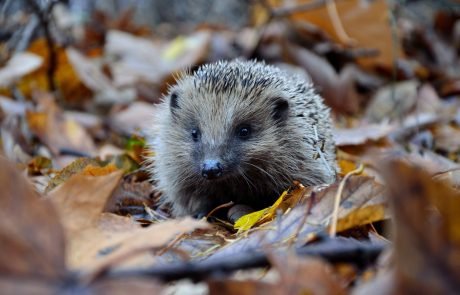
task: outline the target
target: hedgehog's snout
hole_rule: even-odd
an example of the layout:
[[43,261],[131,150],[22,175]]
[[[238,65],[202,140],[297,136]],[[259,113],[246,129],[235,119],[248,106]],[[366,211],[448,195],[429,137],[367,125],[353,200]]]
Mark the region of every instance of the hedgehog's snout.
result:
[[209,180],[216,179],[222,176],[223,172],[223,167],[219,160],[213,159],[206,159],[208,160],[204,160],[202,164],[202,168],[201,172],[203,177]]

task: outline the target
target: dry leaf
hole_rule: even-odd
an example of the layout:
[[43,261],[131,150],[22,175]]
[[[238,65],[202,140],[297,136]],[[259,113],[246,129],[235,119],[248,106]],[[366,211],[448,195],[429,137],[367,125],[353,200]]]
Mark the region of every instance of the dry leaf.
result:
[[434,128],[433,133],[434,137],[434,141],[436,149],[449,153],[455,153],[460,151],[460,128],[449,125],[439,125]]
[[389,120],[400,119],[414,109],[417,101],[417,90],[419,86],[419,82],[414,80],[406,81],[395,84],[389,85],[378,90],[378,91],[372,99],[367,108],[366,113],[366,118],[371,122],[380,122],[383,120]]
[[391,133],[395,128],[395,126],[386,124],[368,124],[370,125],[357,126],[359,127],[344,129],[340,129],[338,128],[334,129],[334,139],[337,146],[353,145],[357,145],[364,144],[369,141],[377,141],[385,137]]
[[286,255],[271,255],[270,259],[275,268],[277,269],[280,276],[280,281],[278,285],[283,292],[280,294],[346,294],[345,286],[334,272],[330,265],[318,258],[300,257],[294,254],[288,254]]
[[21,78],[25,75],[30,73],[39,68],[43,64],[43,59],[39,56],[35,54],[26,52],[24,53],[17,53],[12,56],[9,60],[5,67],[0,69],[0,87],[8,87]]
[[120,131],[125,134],[131,134],[135,132],[148,130],[152,127],[152,122],[156,109],[154,105],[149,103],[139,101],[131,104],[126,109],[121,111],[114,114],[110,117],[110,122],[114,129]]
[[15,277],[18,281],[24,278],[33,278],[52,281],[62,279],[65,275],[64,233],[57,214],[53,207],[48,200],[41,200],[31,186],[7,160],[0,156],[0,186],[2,190],[0,197],[0,273],[11,278]]
[[389,209],[385,205],[379,204],[374,205],[370,204],[366,204],[366,206],[355,209],[347,215],[339,219],[337,223],[337,231],[340,232],[357,227],[379,221],[383,220],[389,217],[387,210]]
[[285,294],[282,289],[275,285],[262,282],[254,280],[247,280],[245,281],[228,279],[224,280],[225,279],[213,279],[208,281],[209,293],[211,295],[232,295],[236,294],[240,295],[267,294],[280,295]]
[[[97,273],[107,268],[114,267],[144,267],[151,266],[155,260],[150,251],[164,247],[174,238],[182,234],[191,232],[199,228],[203,229],[209,227],[205,222],[187,218],[180,220],[170,220],[151,225],[145,228],[141,227],[133,222],[130,218],[117,216],[106,212],[101,219],[97,227],[81,232],[79,240],[75,242],[76,250],[71,258],[71,266],[80,269],[87,269]],[[133,258],[130,260],[125,258]]]
[[161,82],[172,74],[189,66],[197,64],[203,60],[210,43],[211,37],[210,32],[197,32],[187,37],[178,37],[174,40],[168,43],[158,41],[154,42],[148,39],[138,37],[119,31],[109,31],[105,48],[105,52],[110,56],[116,56],[118,59],[110,64],[112,71],[115,85],[122,86],[133,85],[141,81],[148,81],[156,84]]
[[292,208],[297,205],[297,204],[304,194],[306,189],[302,184],[298,184],[295,188],[289,191],[284,191],[281,195],[275,202],[272,206],[255,212],[250,213],[241,217],[235,222],[234,227],[240,233],[248,230],[255,226],[268,222],[274,219],[278,211],[284,213],[287,209]]
[[378,49],[380,55],[375,58],[363,58],[358,61],[361,65],[369,67],[381,66],[391,70],[394,59],[393,55],[402,56],[399,46],[393,40],[389,17],[389,8],[387,2],[383,0],[378,0],[370,2],[365,2],[358,0],[350,1],[334,1],[334,5],[337,9],[337,16],[335,17],[328,12],[327,5],[323,5],[317,9],[295,13],[292,18],[299,21],[307,21],[316,25],[325,31],[337,41],[346,45],[349,40],[345,40],[338,35],[338,30],[333,25],[336,20],[332,18],[338,18],[342,24],[346,34],[360,47]]
[[430,175],[420,167],[414,166],[403,160],[393,159],[387,167],[386,174],[390,189],[390,196],[393,204],[395,220],[395,229],[396,233],[395,242],[396,281],[395,292],[406,293],[453,294],[457,292],[460,279],[460,192],[452,187],[448,182],[433,181]]
[[95,93],[97,103],[126,103],[134,100],[136,95],[135,90],[132,88],[119,89],[113,85],[112,81],[103,73],[99,65],[94,61],[86,57],[73,48],[68,48],[66,52],[73,67],[79,76],[80,80],[90,89]]
[[163,288],[162,284],[151,278],[122,278],[118,279],[109,279],[99,280],[94,283],[86,290],[90,293],[104,295],[114,295],[137,294],[163,294]]
[[26,113],[26,117],[29,127],[34,134],[39,137],[42,142],[46,144],[55,155],[59,155],[61,151],[66,149],[90,155],[94,153],[96,149],[93,140],[84,128],[80,126],[77,122],[65,117],[63,112],[55,103],[51,96],[46,95],[40,98],[40,110],[32,112],[32,111]]
[[260,210],[243,216],[238,219],[235,223],[234,228],[238,230],[238,232],[242,232],[248,230],[257,224],[263,223],[263,222],[271,220],[275,217],[275,214],[278,209],[280,205],[284,200],[285,196],[287,195],[287,191],[284,191],[281,196],[277,199],[273,205],[265,209]]
[[[69,267],[79,269],[90,269],[94,271],[111,266],[129,255],[162,246],[177,235],[201,227],[206,227],[205,223],[188,219],[180,221],[165,222],[142,228],[130,218],[107,213],[102,214],[103,209],[117,186],[121,177],[121,172],[114,172],[108,175],[93,177],[79,174],[73,176],[49,195],[50,199],[55,203],[65,228],[69,245],[67,258]],[[154,260],[142,258],[144,264]],[[138,260],[136,265],[140,265]]]
[[98,221],[105,205],[107,201],[117,186],[122,176],[122,171],[118,171],[102,176],[86,176],[78,174],[72,176],[63,184],[49,194],[49,199],[54,203],[59,214],[69,239],[71,239],[81,230],[89,227],[93,227]]

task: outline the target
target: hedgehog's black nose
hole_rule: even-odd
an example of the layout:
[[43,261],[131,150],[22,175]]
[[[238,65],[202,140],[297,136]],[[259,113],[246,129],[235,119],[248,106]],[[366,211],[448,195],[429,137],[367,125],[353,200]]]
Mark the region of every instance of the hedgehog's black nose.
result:
[[216,160],[205,160],[202,165],[202,176],[207,179],[215,179],[221,176],[223,171],[222,165]]

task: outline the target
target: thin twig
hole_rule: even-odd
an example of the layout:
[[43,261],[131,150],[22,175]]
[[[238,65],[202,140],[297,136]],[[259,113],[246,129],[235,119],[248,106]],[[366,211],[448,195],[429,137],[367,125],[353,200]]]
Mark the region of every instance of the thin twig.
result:
[[448,173],[460,170],[460,167],[455,167],[442,171],[437,172],[431,175],[432,178],[435,178],[447,173]]
[[178,242],[186,237],[186,233],[185,235],[184,233],[177,236],[170,242],[164,247],[156,253],[159,256],[163,255],[165,253],[175,246]]
[[326,2],[326,6],[328,14],[330,18],[334,29],[340,41],[345,44],[352,45],[356,44],[355,40],[349,37],[345,30],[339,15],[338,12],[336,4],[334,0],[327,0]]
[[50,29],[51,17],[51,13],[53,8],[55,4],[59,3],[59,1],[51,1],[46,8],[41,8],[39,4],[34,0],[26,0],[39,20],[40,25],[43,31],[48,51],[48,56],[49,62],[47,70],[47,75],[48,87],[49,91],[54,93],[57,89],[55,79],[55,73],[57,69],[57,54],[54,41]]
[[[168,281],[184,278],[187,278],[199,280],[217,274],[227,273],[238,270],[259,267],[265,267],[271,265],[266,253],[252,251],[244,253],[222,257],[218,259],[190,262],[181,262],[158,266],[147,269],[115,270],[108,273],[99,273],[100,276],[113,278],[143,277],[153,277]],[[327,239],[326,241],[310,245],[297,249],[297,255],[304,256],[311,256],[320,257],[332,263],[340,263],[338,262],[352,263],[360,267],[373,263],[383,250],[386,245],[358,241],[349,239],[336,238],[334,239]]]
[[336,235],[337,228],[338,214],[340,204],[341,196],[343,192],[345,185],[347,181],[352,175],[356,175],[362,173],[363,169],[364,169],[364,165],[360,164],[360,165],[357,169],[353,170],[346,174],[346,175],[341,182],[335,196],[334,209],[333,208],[332,220],[330,224],[329,234],[331,238],[335,237]]
[[225,203],[220,205],[216,207],[212,210],[206,215],[206,218],[208,218],[217,211],[223,208],[226,208],[231,206],[235,203],[232,201]]

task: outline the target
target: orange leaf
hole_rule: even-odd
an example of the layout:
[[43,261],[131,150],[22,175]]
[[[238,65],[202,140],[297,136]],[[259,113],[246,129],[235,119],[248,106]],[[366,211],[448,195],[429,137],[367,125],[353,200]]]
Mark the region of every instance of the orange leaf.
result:
[[90,165],[86,166],[81,173],[81,175],[90,176],[101,176],[109,174],[118,170],[118,168],[112,163],[109,164],[103,167]]

